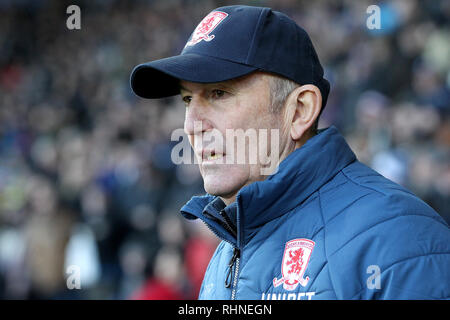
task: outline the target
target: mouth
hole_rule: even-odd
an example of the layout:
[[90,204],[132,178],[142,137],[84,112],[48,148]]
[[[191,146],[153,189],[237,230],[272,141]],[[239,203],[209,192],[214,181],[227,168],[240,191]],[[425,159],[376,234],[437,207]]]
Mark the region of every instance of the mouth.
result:
[[213,162],[224,157],[224,154],[222,153],[216,153],[216,151],[212,150],[203,150],[201,154],[202,154],[202,162]]

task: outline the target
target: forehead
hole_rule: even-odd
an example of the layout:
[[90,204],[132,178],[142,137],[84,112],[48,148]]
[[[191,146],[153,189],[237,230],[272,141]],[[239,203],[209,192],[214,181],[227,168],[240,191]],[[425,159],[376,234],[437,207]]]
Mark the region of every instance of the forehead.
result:
[[262,72],[253,72],[253,73],[236,78],[220,82],[212,83],[199,83],[180,80],[180,90],[185,91],[189,91],[204,90],[210,88],[221,88],[233,90],[254,90],[259,88],[263,89],[267,89],[269,85],[269,75]]

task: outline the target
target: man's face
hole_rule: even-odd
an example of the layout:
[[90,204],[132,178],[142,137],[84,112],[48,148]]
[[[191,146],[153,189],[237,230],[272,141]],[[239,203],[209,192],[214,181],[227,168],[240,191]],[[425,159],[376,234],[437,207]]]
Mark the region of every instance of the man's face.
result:
[[[250,153],[259,153],[261,144],[267,146],[267,153],[274,147],[270,145],[271,129],[279,129],[282,116],[269,113],[270,101],[270,77],[266,74],[257,72],[240,78],[213,84],[204,84],[181,81],[181,96],[186,105],[184,129],[195,152],[204,182],[205,191],[213,195],[221,196],[226,203],[232,202],[240,189],[244,186],[258,180],[262,180],[266,177],[261,173],[261,156],[257,156],[257,161],[251,161]],[[245,139],[245,145],[239,143],[230,133],[238,135],[243,132],[256,133],[257,142],[249,136]],[[267,133],[267,137],[259,134],[264,131]],[[221,139],[217,138],[220,133]]]

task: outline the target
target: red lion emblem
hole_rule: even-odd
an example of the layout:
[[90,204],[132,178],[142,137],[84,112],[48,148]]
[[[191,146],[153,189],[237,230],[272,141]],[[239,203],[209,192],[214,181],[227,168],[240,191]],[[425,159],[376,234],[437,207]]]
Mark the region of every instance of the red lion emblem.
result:
[[302,248],[300,248],[292,252],[291,250],[289,253],[289,258],[292,259],[286,262],[287,266],[291,265],[290,269],[288,271],[289,274],[294,273],[294,274],[298,274],[301,272],[301,268],[303,264],[303,254],[304,252]]
[[208,33],[208,30],[212,29],[213,23],[215,19],[214,17],[206,17],[200,24],[198,30],[199,33],[206,34]]
[[213,40],[215,36],[210,34],[228,15],[227,13],[219,11],[213,11],[204,18],[199,24],[194,31],[192,35],[190,40],[186,44],[186,46],[192,46],[198,43],[203,40],[207,42]]
[[299,284],[304,287],[309,283],[309,276],[304,277],[313,249],[315,245],[314,241],[307,239],[294,239],[286,243],[283,258],[281,270],[282,274],[282,278],[278,279],[274,277],[273,282],[274,287],[279,287],[282,283],[284,289],[290,291],[294,290]]

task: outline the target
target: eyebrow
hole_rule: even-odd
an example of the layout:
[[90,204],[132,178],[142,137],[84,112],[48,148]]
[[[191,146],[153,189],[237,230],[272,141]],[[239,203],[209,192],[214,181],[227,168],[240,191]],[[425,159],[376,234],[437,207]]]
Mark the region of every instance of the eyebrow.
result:
[[190,92],[190,90],[181,85],[181,84],[180,82],[179,87],[180,92],[182,90]]
[[[203,84],[207,87],[205,88],[212,87],[219,87],[228,90],[230,90],[234,88],[234,85],[235,81],[232,81],[235,79],[232,79],[228,80],[219,82],[211,83],[205,83]],[[191,92],[191,90],[187,88],[185,88],[180,82],[179,87],[180,92],[182,90],[187,92]]]

